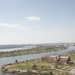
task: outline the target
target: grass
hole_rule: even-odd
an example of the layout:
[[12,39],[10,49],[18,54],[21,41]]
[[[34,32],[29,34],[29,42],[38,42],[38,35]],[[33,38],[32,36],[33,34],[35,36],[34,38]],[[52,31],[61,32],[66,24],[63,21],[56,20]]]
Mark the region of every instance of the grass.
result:
[[49,64],[49,63],[44,62],[43,63],[41,59],[37,60],[35,60],[27,61],[23,63],[21,63],[15,64],[8,68],[13,69],[17,69],[24,70],[31,69],[32,70],[33,69],[32,66],[33,65],[35,64],[37,67],[37,69],[41,69],[43,65],[45,67],[43,68],[48,68]]
[[[43,71],[53,72],[54,75],[58,74],[56,75],[63,75],[61,74],[66,75],[73,75],[64,71],[67,69],[68,68],[64,69],[65,70],[62,69],[65,67],[69,66],[69,68],[75,67],[75,64],[67,64],[63,65],[65,64],[56,63],[52,63],[45,61],[40,60],[42,59],[37,59],[35,60],[31,60],[23,62],[18,63],[10,66],[9,68],[8,66],[8,69],[12,69],[23,70],[35,70],[32,68],[32,64],[33,66],[35,64],[37,67],[37,69],[36,69],[38,72]],[[70,56],[71,60],[75,60],[75,54],[73,53],[69,53],[71,54],[67,54],[65,55]],[[54,69],[51,69],[51,67],[54,67]],[[63,70],[62,73],[60,70]]]
[[73,60],[75,60],[75,54],[71,53],[66,55],[68,56]]
[[[43,61],[40,59],[35,60],[32,60],[21,63],[23,62],[21,62],[10,66],[9,69],[13,69],[22,70],[35,70],[32,68],[32,64],[33,66],[35,64],[37,67],[37,69],[36,69],[38,72],[43,71],[52,72],[56,75],[57,73],[57,75],[61,72],[55,69],[60,69],[55,67],[55,65],[60,66],[61,69],[62,68],[69,65],[59,64],[51,63],[44,61]],[[52,66],[56,68],[53,69],[51,69]]]

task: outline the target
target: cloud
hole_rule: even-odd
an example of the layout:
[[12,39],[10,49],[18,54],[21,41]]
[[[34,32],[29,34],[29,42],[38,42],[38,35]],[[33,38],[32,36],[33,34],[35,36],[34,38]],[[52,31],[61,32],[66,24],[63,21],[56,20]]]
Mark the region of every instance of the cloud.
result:
[[25,27],[21,26],[18,24],[10,24],[0,23],[0,27],[5,27],[10,28],[21,29],[25,29]]
[[33,16],[26,17],[27,20],[32,21],[36,21],[40,20],[40,17],[34,16]]
[[0,26],[7,27],[15,28],[19,25],[17,24],[8,24],[0,23]]

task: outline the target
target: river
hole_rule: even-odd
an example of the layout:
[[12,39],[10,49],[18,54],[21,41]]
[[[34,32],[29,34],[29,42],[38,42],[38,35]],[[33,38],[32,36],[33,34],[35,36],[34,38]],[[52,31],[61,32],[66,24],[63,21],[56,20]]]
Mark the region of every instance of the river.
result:
[[34,46],[30,45],[32,46],[28,45],[30,46],[25,46],[14,48],[2,49],[0,49],[0,52],[5,52],[14,51],[17,50],[15,51],[19,50],[22,50],[29,49],[37,47],[38,46]]
[[[58,54],[58,55],[69,52],[73,50],[75,51],[75,47],[70,47],[69,49],[61,50],[60,51],[48,52],[35,54],[24,55],[11,57],[6,57],[0,58],[0,66],[2,66],[4,64],[15,62],[16,58],[18,61],[30,60],[31,59],[41,58],[43,56],[53,54]],[[0,75],[12,75],[8,73],[4,73],[0,71]]]

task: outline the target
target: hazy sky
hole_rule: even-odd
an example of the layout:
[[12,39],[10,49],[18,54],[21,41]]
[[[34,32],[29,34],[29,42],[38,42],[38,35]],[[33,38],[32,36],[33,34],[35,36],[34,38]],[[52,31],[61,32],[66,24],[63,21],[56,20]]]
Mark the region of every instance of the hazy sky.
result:
[[51,43],[58,42],[56,43],[63,42],[75,42],[75,0],[0,0],[0,44],[13,44],[30,43]]

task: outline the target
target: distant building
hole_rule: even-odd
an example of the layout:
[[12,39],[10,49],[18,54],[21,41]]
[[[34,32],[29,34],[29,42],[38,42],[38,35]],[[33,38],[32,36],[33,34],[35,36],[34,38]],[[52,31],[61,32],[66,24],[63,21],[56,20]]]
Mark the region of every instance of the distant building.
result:
[[65,64],[69,64],[71,60],[70,57],[64,56],[60,56],[59,61],[60,63]]
[[48,56],[42,57],[43,60],[47,60],[48,62],[55,63],[60,63],[65,64],[69,64],[71,60],[70,57],[66,56],[61,56],[52,55]]
[[48,58],[49,62],[53,63],[57,63],[59,58],[57,57],[59,56],[49,56]]

